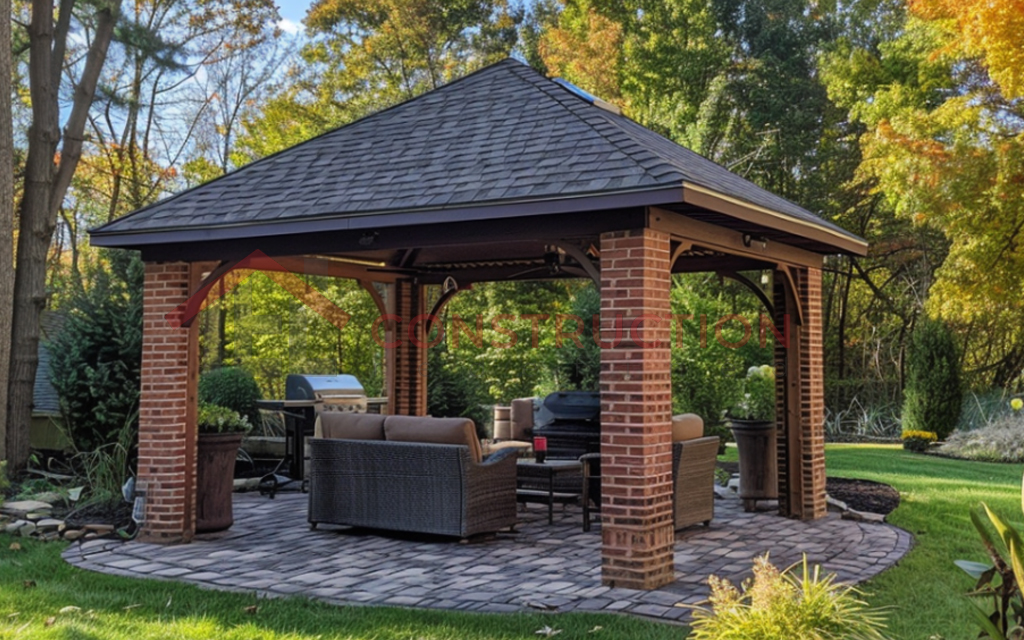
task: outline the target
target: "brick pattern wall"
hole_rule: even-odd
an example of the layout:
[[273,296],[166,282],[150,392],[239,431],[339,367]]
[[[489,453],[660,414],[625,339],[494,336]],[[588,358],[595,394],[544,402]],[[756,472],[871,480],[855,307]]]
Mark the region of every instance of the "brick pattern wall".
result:
[[670,312],[669,236],[649,229],[602,234],[601,238],[601,307],[602,347],[600,385],[602,405],[602,580],[608,586],[652,590],[674,579],[674,533],[671,496],[671,427],[670,322],[647,321],[642,336],[643,346],[629,339],[612,345],[617,314],[626,331],[638,316],[655,314],[667,317]]
[[427,349],[417,345],[416,340],[422,345],[427,343],[426,329],[429,323],[421,322],[416,325],[412,337],[409,332],[411,321],[418,316],[426,313],[423,287],[410,280],[401,280],[396,282],[392,290],[395,296],[394,313],[402,319],[397,326],[396,340],[400,340],[401,344],[395,348],[388,361],[394,365],[388,375],[393,375],[394,379],[389,388],[393,390],[394,399],[390,402],[392,414],[421,416],[427,414]]
[[187,300],[193,280],[189,263],[146,263],[145,268],[141,385],[138,471],[140,488],[146,492],[146,519],[139,538],[145,541],[163,543],[189,542],[194,534],[196,438],[194,425],[196,393],[197,323],[191,329],[176,326],[165,317]]
[[[803,519],[816,519],[826,516],[825,486],[823,362],[821,303],[821,269],[795,269],[793,273],[796,291],[794,296],[787,295],[790,284],[782,272],[776,272],[774,290],[775,324],[779,329],[788,322],[789,340],[788,348],[778,340],[775,349],[778,438],[779,506],[781,515]],[[803,325],[798,324],[799,315],[796,303],[802,308]]]

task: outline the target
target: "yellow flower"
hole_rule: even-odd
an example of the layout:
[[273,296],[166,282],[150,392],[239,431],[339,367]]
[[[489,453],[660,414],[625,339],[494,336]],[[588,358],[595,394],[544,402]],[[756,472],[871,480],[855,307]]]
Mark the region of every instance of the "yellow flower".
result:
[[1020,411],[1024,406],[1024,401],[1020,398],[1013,398],[1010,402],[1011,408],[1015,411]]
[[933,442],[937,441],[937,434],[933,432],[913,430],[908,430],[903,432],[901,436],[903,440],[914,439],[924,440],[926,441]]

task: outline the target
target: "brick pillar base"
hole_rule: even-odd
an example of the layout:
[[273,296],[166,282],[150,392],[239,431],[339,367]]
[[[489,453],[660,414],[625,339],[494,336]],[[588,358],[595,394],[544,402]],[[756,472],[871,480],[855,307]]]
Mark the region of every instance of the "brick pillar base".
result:
[[780,515],[807,520],[822,518],[827,512],[825,485],[823,357],[821,307],[821,269],[803,268],[789,270],[793,282],[781,271],[776,272],[774,290],[775,322],[780,331],[785,327],[788,331],[788,345],[777,340],[776,349],[779,494]]
[[138,487],[146,493],[145,521],[140,534],[140,540],[161,543],[189,542],[194,535],[196,436],[195,421],[197,362],[197,322],[190,328],[182,328],[166,318],[180,305],[185,303],[190,293],[193,280],[189,263],[146,263],[145,270],[139,432]]
[[410,280],[398,280],[389,290],[389,295],[393,295],[392,313],[401,319],[395,325],[393,342],[399,342],[397,346],[388,349],[388,370],[389,414],[422,416],[427,414],[427,326],[425,304],[422,286]]
[[[672,513],[671,454],[670,312],[669,235],[649,229],[601,235],[601,305],[602,349],[600,382],[602,405],[601,423],[602,483],[602,581],[607,586],[652,590],[674,580],[674,530]],[[615,333],[616,323],[629,338],[616,342]],[[642,334],[629,329],[642,323]]]

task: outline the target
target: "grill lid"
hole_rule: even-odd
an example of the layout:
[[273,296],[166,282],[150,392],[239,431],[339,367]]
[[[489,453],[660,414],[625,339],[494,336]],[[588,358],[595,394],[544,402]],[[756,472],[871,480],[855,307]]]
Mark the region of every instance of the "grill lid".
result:
[[365,397],[365,392],[363,387],[356,377],[348,374],[328,375],[315,375],[289,374],[286,379],[285,396],[287,400],[315,399],[338,396],[358,396]]
[[600,393],[584,391],[563,391],[550,394],[544,400],[543,405],[552,415],[555,421],[599,421],[601,406]]

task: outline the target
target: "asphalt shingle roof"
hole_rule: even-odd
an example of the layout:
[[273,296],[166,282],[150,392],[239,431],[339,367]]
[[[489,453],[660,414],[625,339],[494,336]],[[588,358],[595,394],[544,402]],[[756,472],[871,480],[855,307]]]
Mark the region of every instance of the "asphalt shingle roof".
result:
[[797,205],[764,190],[724,168],[626,118],[599,107],[521,63],[510,58],[430,92],[253,163],[219,179],[178,194],[94,230],[94,235],[155,232],[164,230],[203,229],[251,224],[462,207],[680,187],[686,181],[850,237],[855,237]]

